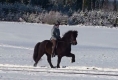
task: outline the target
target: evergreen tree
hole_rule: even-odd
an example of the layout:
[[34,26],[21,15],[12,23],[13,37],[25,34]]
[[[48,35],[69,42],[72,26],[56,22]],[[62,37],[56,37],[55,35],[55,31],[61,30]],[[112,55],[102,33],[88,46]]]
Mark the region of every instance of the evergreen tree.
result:
[[48,8],[49,4],[49,0],[30,0],[30,4],[34,5],[38,5],[42,7],[43,8]]
[[0,2],[5,2],[5,0],[0,0]]
[[27,0],[21,0],[18,2],[24,3],[22,4],[27,4],[31,1]]
[[80,9],[81,11],[82,9],[82,0],[76,0],[75,6],[76,4],[76,10]]
[[9,3],[14,3],[20,0],[5,0]]

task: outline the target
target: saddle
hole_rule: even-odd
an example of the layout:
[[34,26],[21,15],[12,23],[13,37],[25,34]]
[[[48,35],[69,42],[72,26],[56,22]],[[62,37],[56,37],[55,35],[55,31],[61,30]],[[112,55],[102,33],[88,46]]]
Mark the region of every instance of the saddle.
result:
[[[54,56],[57,55],[56,50],[58,46],[60,40],[56,40],[55,46],[53,50],[53,45],[52,48],[53,51],[52,54],[53,52],[52,57],[56,57]],[[50,40],[52,43],[53,44],[52,40]]]
[[[63,40],[60,39],[56,40],[55,49],[56,47],[57,49],[58,43],[62,41]],[[53,45],[53,43],[50,37],[50,41],[52,42]]]

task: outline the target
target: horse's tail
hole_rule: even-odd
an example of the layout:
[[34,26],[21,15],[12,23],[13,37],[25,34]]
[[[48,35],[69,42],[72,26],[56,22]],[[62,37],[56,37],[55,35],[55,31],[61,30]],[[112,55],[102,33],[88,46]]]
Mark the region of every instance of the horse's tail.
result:
[[36,63],[36,60],[38,56],[38,51],[40,44],[40,42],[39,42],[35,45],[34,50],[33,58]]

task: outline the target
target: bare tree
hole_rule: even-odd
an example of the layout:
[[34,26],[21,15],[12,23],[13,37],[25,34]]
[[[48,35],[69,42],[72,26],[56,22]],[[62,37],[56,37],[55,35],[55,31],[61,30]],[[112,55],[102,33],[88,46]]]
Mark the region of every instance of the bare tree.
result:
[[85,0],[83,0],[82,5],[82,9],[84,13],[85,10]]
[[108,5],[109,7],[109,0],[104,0],[103,7],[106,11],[107,10],[109,9]]
[[100,9],[100,0],[96,0],[95,3],[95,7],[96,9]]
[[105,1],[103,0],[99,1],[101,2],[101,4],[100,8],[102,9]]
[[114,6],[113,10],[116,11],[117,11],[117,2],[118,1],[114,0],[113,5]]

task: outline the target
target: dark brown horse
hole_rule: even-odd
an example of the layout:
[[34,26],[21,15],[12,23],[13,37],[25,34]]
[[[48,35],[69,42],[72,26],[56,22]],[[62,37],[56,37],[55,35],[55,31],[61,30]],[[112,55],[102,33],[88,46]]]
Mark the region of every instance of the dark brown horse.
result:
[[[75,31],[69,30],[71,31],[66,32],[63,36],[61,40],[57,41],[57,45],[55,50],[55,54],[58,56],[57,67],[58,68],[60,68],[60,63],[63,56],[72,57],[72,62],[75,62],[75,55],[71,53],[71,45],[77,45],[77,41],[76,40],[78,33],[79,32]],[[47,56],[47,60],[51,67],[51,68],[55,68],[54,67],[51,62],[52,47],[52,42],[49,40],[44,40],[44,41],[37,43],[34,49],[34,51],[33,58],[35,62],[34,66],[38,66],[37,65],[38,62],[45,53]]]

